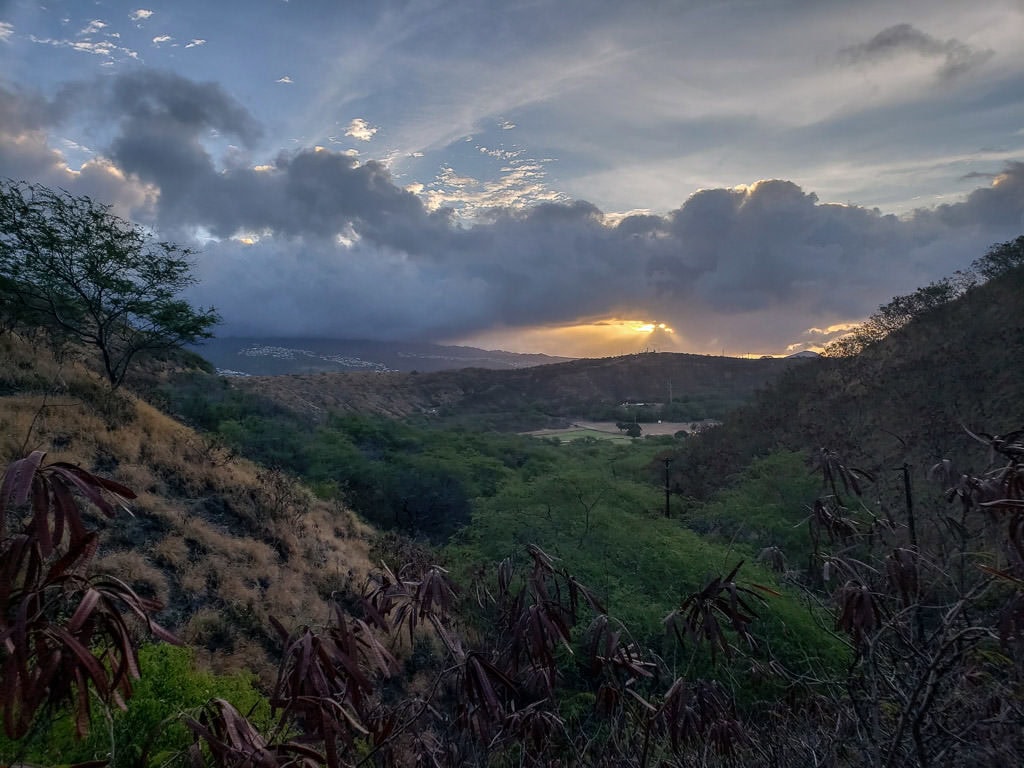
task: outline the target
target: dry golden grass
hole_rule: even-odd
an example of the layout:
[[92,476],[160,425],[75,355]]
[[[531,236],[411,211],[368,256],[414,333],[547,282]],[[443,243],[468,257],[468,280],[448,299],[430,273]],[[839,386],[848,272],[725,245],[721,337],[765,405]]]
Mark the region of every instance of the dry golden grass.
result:
[[76,360],[60,363],[19,337],[0,334],[0,455],[5,463],[32,450],[47,451],[47,461],[67,461],[127,485],[139,495],[130,505],[136,517],[123,515],[108,523],[96,570],[116,575],[169,605],[160,618],[189,640],[197,642],[204,656],[222,670],[245,665],[261,673],[270,668],[263,643],[271,614],[288,626],[323,623],[329,616],[324,594],[361,583],[370,567],[368,555],[371,530],[346,509],[317,500],[301,487],[287,520],[275,520],[267,510],[268,496],[257,466],[243,459],[226,460],[200,435],[127,392],[109,393],[102,380]]
[[166,574],[153,564],[151,560],[138,551],[132,550],[123,550],[109,554],[103,558],[98,570],[103,573],[115,575],[127,583],[142,596],[154,598],[165,604],[169,602],[170,592]]
[[157,564],[170,566],[187,562],[189,554],[189,547],[184,538],[179,534],[170,534],[151,544],[150,555]]

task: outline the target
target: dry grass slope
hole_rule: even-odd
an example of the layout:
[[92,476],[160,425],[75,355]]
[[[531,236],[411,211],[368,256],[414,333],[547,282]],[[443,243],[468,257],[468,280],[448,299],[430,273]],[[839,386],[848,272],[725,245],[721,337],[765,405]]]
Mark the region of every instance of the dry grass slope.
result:
[[274,615],[287,626],[327,621],[329,595],[358,585],[370,567],[368,553],[371,531],[348,510],[317,500],[301,486],[242,459],[228,457],[200,435],[127,392],[110,393],[101,379],[75,359],[60,363],[25,340],[8,334],[0,337],[0,456],[5,463],[33,449],[47,450],[49,461],[68,461],[129,486],[139,495],[131,504],[133,516],[124,515],[107,524],[97,568],[123,577],[144,595],[156,597],[168,605],[159,618],[197,648],[216,670],[246,667],[262,673],[271,671],[268,616]]

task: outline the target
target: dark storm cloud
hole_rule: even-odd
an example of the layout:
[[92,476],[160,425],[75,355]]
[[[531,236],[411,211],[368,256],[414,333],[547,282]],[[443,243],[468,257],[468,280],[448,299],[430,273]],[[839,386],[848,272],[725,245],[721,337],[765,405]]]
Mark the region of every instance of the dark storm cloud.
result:
[[615,314],[617,310],[636,306],[637,298],[648,293],[646,275],[647,249],[639,241],[633,242],[601,224],[601,213],[589,203],[578,202],[569,204],[548,203],[506,216],[482,228],[491,242],[488,257],[492,274],[482,276],[498,287],[492,304],[500,313],[501,322],[512,325],[531,323],[530,317],[539,318],[540,322],[560,322],[569,317]]
[[228,322],[223,332],[400,338],[451,338],[498,327],[569,323],[583,317],[658,317],[687,337],[690,349],[748,351],[781,349],[809,328],[864,317],[887,299],[963,267],[991,244],[1024,231],[1024,163],[1010,163],[995,179],[960,202],[897,217],[857,206],[826,204],[791,181],[770,180],[739,188],[700,190],[667,215],[633,215],[609,227],[602,212],[588,202],[542,204],[527,209],[496,209],[474,224],[460,223],[447,211],[427,211],[420,198],[398,185],[384,164],[322,149],[281,153],[269,162],[256,159],[260,130],[246,110],[215,85],[194,83],[172,75],[142,71],[100,83],[51,103],[10,91],[16,102],[0,105],[0,176],[5,176],[29,136],[33,152],[23,177],[47,181],[61,157],[47,142],[46,130],[73,102],[102,110],[115,131],[104,153],[117,172],[103,176],[114,186],[108,199],[129,200],[140,188],[156,191],[137,212],[177,240],[205,230],[216,239],[202,243],[195,300],[218,307]]
[[226,93],[220,85],[211,82],[197,83],[172,73],[149,70],[138,70],[120,76],[113,80],[107,105],[131,125],[133,121],[144,125],[155,122],[174,126],[184,134],[194,134],[210,129],[233,135],[248,145],[252,144],[262,135],[262,129],[246,108]]
[[[361,164],[348,155],[321,150],[305,150],[280,154],[273,162],[256,169],[238,164],[218,171],[209,160],[167,140],[164,152],[173,162],[150,160],[145,179],[161,187],[161,219],[166,225],[202,226],[218,237],[229,237],[242,231],[271,231],[283,237],[330,238],[349,231],[383,246],[426,253],[437,248],[437,243],[447,239],[446,213],[428,214],[419,198],[395,184],[385,166],[373,160]],[[136,137],[116,141],[112,157],[121,165],[125,146],[138,144]],[[180,172],[191,161],[195,171],[191,175]]]
[[[581,317],[654,316],[670,322],[698,346],[711,338],[737,352],[741,338],[750,350],[780,349],[810,327],[864,317],[895,294],[915,288],[965,266],[993,242],[1017,235],[1024,206],[1024,167],[1009,165],[994,186],[977,190],[964,201],[903,219],[860,207],[824,204],[789,181],[765,181],[747,188],[703,190],[666,216],[630,216],[612,228],[604,224],[601,212],[588,203],[548,204],[525,210],[501,212],[467,230],[429,224],[409,250],[381,249],[370,238],[351,248],[340,248],[326,240],[308,237],[283,243],[271,239],[246,248],[234,244],[206,247],[203,300],[219,304],[238,330],[370,335],[382,338],[459,336],[493,327],[567,323]],[[416,214],[404,224],[412,232],[420,219]],[[224,260],[222,248],[234,255]]]
[[973,171],[968,173],[964,174],[959,177],[959,181],[983,181],[990,182],[995,179],[998,174],[989,172],[989,173],[977,171]]
[[[874,255],[898,247],[902,239],[898,219],[858,207],[819,204],[816,196],[787,181],[770,180],[739,190],[707,190],[698,193],[668,217],[678,248],[656,264],[664,270],[663,289],[675,294],[697,283],[700,296],[712,296],[715,304],[732,311],[755,311],[799,298],[821,309],[823,302],[831,302],[828,283],[839,280],[856,281],[856,269],[867,264]],[[853,267],[854,276],[844,273]]]
[[138,70],[111,79],[98,81],[90,87],[74,86],[65,89],[63,95],[70,100],[85,99],[103,114],[118,120],[118,134],[107,149],[108,156],[123,171],[159,188],[161,196],[160,223],[167,225],[192,220],[223,192],[219,171],[205,144],[214,138],[224,141],[237,141],[245,148],[252,148],[260,138],[261,128],[248,111],[215,83],[197,83],[171,73],[148,70]]
[[[202,226],[218,237],[228,237],[242,230],[270,230],[283,236],[332,237],[349,227],[362,236],[396,249],[422,248],[444,232],[444,214],[429,215],[417,197],[395,185],[386,167],[375,161],[360,163],[350,155],[312,149],[280,154],[272,162],[257,169],[247,159],[260,139],[261,129],[249,112],[214,83],[196,83],[170,73],[141,70],[107,80],[65,88],[60,97],[61,104],[77,104],[117,120],[117,134],[106,149],[108,157],[122,171],[161,190],[157,222],[168,229]],[[221,165],[207,147],[216,142],[238,142],[242,147],[226,154]]]
[[306,151],[278,156],[273,170],[263,172],[263,189],[272,189],[273,196],[283,206],[277,217],[268,211],[267,221],[274,219],[274,230],[293,235],[333,236],[348,225],[361,236],[381,245],[413,252],[430,253],[446,238],[445,214],[429,215],[419,198],[395,184],[385,166],[375,161],[360,163],[349,155],[322,150]]
[[23,131],[38,130],[53,122],[53,108],[41,95],[13,87],[5,87],[0,84],[0,126],[12,131],[17,130]]
[[976,50],[956,39],[941,40],[906,23],[885,28],[866,42],[843,49],[840,53],[841,57],[850,62],[870,61],[889,58],[904,53],[912,53],[929,58],[941,59],[942,63],[939,69],[939,75],[944,78],[955,77],[988,60],[994,53],[989,50]]

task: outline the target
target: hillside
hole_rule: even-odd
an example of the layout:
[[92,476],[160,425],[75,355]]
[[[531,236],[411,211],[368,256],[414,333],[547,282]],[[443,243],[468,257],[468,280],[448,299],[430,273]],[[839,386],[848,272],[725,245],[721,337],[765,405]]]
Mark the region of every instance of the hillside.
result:
[[791,359],[745,359],[669,353],[645,353],[618,357],[580,360],[507,371],[474,368],[430,373],[347,373],[234,379],[231,386],[267,397],[299,413],[318,419],[332,411],[376,414],[394,418],[424,415],[439,420],[480,418],[500,428],[525,429],[558,424],[572,417],[614,417],[621,403],[665,403],[671,393],[674,402],[694,401],[713,412],[696,412],[691,418],[718,417],[727,409],[742,402],[778,375],[807,361]]
[[60,365],[14,334],[0,336],[0,453],[6,463],[33,450],[47,451],[47,461],[67,461],[126,485],[139,495],[130,505],[132,513],[98,525],[106,528],[96,568],[100,572],[119,574],[141,594],[159,599],[167,606],[157,618],[197,649],[208,665],[216,669],[247,668],[269,673],[276,643],[271,640],[268,618],[273,615],[287,625],[324,621],[328,615],[327,598],[337,589],[342,595],[368,572],[369,530],[345,508],[317,500],[294,482],[233,455],[129,393],[113,392],[95,374],[73,360]]
[[947,457],[961,470],[984,470],[977,443],[963,429],[1000,435],[1021,428],[1024,385],[1024,269],[1019,268],[973,288],[954,301],[934,309],[851,358],[821,359],[788,371],[723,425],[678,451],[673,478],[683,493],[704,497],[720,484],[719,478],[736,474],[754,458],[777,449],[813,451],[825,446],[842,454],[851,464],[881,472],[882,477],[895,478],[894,469],[906,462],[913,466],[917,483],[925,484],[927,468]]

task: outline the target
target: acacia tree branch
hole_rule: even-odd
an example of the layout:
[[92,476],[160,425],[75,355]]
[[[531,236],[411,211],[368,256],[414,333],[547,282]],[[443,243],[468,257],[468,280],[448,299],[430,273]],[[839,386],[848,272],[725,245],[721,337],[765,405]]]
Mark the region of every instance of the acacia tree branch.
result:
[[119,387],[138,353],[173,347],[211,336],[209,329],[220,320],[214,309],[196,310],[176,297],[196,280],[190,273],[192,251],[166,242],[152,242],[142,229],[113,215],[109,207],[95,203],[90,199],[22,183],[0,182],[0,264],[5,298],[10,298],[15,319],[96,348],[111,388]]

